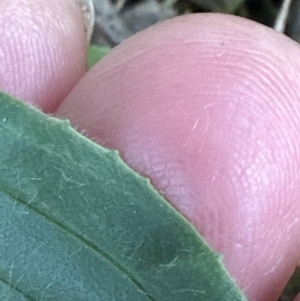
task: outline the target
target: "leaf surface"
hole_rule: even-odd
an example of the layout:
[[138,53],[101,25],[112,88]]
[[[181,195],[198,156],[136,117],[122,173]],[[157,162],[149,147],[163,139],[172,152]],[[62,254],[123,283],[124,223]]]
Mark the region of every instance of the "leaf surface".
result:
[[117,152],[103,148],[75,131],[68,122],[48,116],[4,94],[0,93],[0,295],[2,301],[80,301],[116,300],[143,301],[246,300],[236,286],[223,267],[221,256],[213,252],[187,221],[153,189],[148,179],[143,178],[128,167],[120,158]]
[[92,67],[108,53],[111,49],[108,47],[104,46],[100,46],[91,44],[88,48],[88,67],[90,68]]

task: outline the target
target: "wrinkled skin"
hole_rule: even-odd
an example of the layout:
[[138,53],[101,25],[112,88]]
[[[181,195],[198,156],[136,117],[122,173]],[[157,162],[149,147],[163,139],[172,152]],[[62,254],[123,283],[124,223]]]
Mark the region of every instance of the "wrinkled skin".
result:
[[0,88],[62,118],[68,118],[77,129],[105,146],[118,149],[126,162],[136,170],[151,179],[158,191],[188,219],[215,250],[223,254],[226,267],[249,300],[273,301],[277,299],[299,260],[300,254],[300,172],[300,141],[298,137],[300,121],[300,102],[299,47],[286,37],[254,22],[231,16],[207,14],[180,17],[157,25],[131,38],[115,49],[97,65],[86,73],[86,43],[82,16],[74,1],[62,1],[6,0],[0,3],[0,55],[5,58],[0,67]]
[[81,11],[74,0],[54,1],[41,0],[37,1],[23,0],[0,0],[0,7],[0,89],[6,91],[40,107],[46,112],[52,112],[67,95],[77,82],[84,74],[86,70],[85,58],[86,52],[85,30]]

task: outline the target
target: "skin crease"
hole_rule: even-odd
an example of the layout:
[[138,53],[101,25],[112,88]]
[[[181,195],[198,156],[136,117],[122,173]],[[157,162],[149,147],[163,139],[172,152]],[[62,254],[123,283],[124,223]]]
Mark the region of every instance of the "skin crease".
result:
[[[127,162],[143,174],[148,174],[160,192],[184,214],[206,238],[215,249],[223,253],[226,266],[250,300],[276,300],[299,258],[299,187],[299,145],[297,132],[300,118],[299,97],[299,49],[295,44],[283,36],[253,22],[230,16],[204,15],[182,17],[161,24],[139,34],[122,44],[85,75],[57,111],[57,115],[70,118],[73,125],[104,145],[118,148]],[[85,71],[85,38],[82,34],[79,10],[69,1],[39,1],[44,4],[39,6],[35,0],[1,1],[0,8],[1,35],[0,54],[7,59],[0,66],[0,88],[42,108],[45,112],[52,112]],[[58,40],[49,55],[49,40],[43,39],[38,43],[29,43],[26,50],[35,54],[27,62],[22,59],[20,48],[25,43],[20,32],[5,38],[11,27],[4,29],[2,25],[17,22],[15,14],[8,14],[8,6],[15,11],[21,3],[26,9],[36,5],[35,15],[43,16],[38,24],[41,31],[47,30]],[[66,5],[60,27],[49,23],[49,12],[59,13],[60,5]],[[23,33],[28,34],[28,40],[34,40],[34,31],[24,27]],[[25,67],[30,68],[32,77],[28,77]],[[9,78],[6,73],[11,67],[13,72]],[[30,19],[36,20],[29,8]],[[66,31],[72,38],[66,40]],[[41,85],[41,81],[47,82],[48,86]]]
[[48,0],[33,1],[29,0],[2,0],[0,4],[0,57],[1,61],[0,68],[0,89],[35,104],[46,112],[51,112],[57,107],[59,103],[70,91],[86,70],[86,40],[82,14],[78,4],[73,0],[51,0],[51,6]]
[[86,75],[57,110],[58,115],[68,119],[87,135],[107,147],[118,149],[125,161],[137,171],[149,177],[161,193],[182,213],[187,217],[215,250],[223,254],[226,267],[250,300],[276,300],[299,260],[300,242],[299,238],[300,222],[299,191],[300,143],[298,138],[300,115],[299,88],[299,62],[300,52],[297,45],[285,37],[263,26],[237,17],[207,14],[181,17],[153,27],[133,37],[114,50]]

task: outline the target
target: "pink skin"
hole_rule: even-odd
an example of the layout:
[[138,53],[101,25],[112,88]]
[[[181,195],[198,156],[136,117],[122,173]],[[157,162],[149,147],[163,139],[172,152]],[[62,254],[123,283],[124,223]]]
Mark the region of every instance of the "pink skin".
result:
[[250,300],[276,300],[298,261],[300,246],[299,234],[300,226],[299,186],[300,150],[299,129],[300,115],[299,62],[300,52],[298,46],[286,38],[263,26],[235,17],[208,14],[181,17],[156,26],[135,36],[116,49],[84,77],[58,109],[58,115],[69,119],[81,130],[85,130],[86,134],[105,146],[118,149],[126,162],[139,172],[149,177],[158,189],[196,228],[207,240],[213,248],[224,255],[226,267]]
[[86,71],[86,40],[82,14],[75,0],[70,0],[41,0],[37,1],[29,0],[0,0],[0,7],[0,89],[35,104],[47,112],[53,111]]
[[295,297],[294,301],[300,301],[300,294],[298,294],[296,298]]
[[[139,172],[150,177],[155,186],[172,204],[189,219],[215,250],[223,253],[226,267],[250,300],[276,300],[298,261],[300,252],[299,192],[300,144],[298,137],[300,114],[299,50],[297,45],[281,35],[256,23],[230,16],[216,15],[198,15],[178,18],[153,27],[133,37],[117,48],[82,78],[56,112],[59,116],[69,118],[75,126],[100,143],[119,150],[123,158]],[[41,107],[44,111],[52,111],[83,73],[85,63],[84,36],[73,34],[73,38],[65,39],[65,27],[68,23],[60,28],[53,28],[58,40],[54,55],[45,55],[47,41],[29,45],[28,51],[35,54],[29,64],[33,79],[29,81],[22,59],[14,61],[14,80],[5,81],[4,74],[0,82],[2,88]],[[0,50],[9,57],[18,47],[18,39],[12,41],[2,40]],[[78,10],[66,1],[70,5],[64,13],[64,19],[70,13],[70,24],[79,19]],[[40,14],[55,8],[54,0],[40,7]],[[47,89],[41,92],[40,79],[42,73],[45,77],[42,82],[50,82],[51,92]],[[41,29],[50,25],[46,18],[41,21]],[[57,61],[57,54],[65,63],[63,68]],[[56,49],[72,49],[71,53],[62,51],[55,52]],[[25,82],[26,89],[18,88],[18,83]],[[6,8],[0,4],[0,21],[2,11]],[[44,75],[45,63],[50,69]],[[68,88],[62,89],[62,79]],[[27,0],[28,4],[37,2]],[[52,75],[58,73],[53,80]]]

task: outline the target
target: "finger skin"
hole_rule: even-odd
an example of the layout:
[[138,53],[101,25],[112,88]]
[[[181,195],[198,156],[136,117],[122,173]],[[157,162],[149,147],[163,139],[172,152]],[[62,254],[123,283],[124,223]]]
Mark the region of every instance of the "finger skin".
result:
[[149,177],[160,193],[176,207],[196,228],[215,250],[223,254],[226,267],[250,300],[276,300],[299,260],[300,214],[299,198],[300,142],[299,136],[300,110],[299,94],[300,88],[299,62],[300,52],[298,46],[287,38],[263,26],[245,19],[224,15],[202,14],[181,17],[162,23],[134,36],[118,47],[87,74],[58,109],[57,115],[70,119],[77,128],[105,146],[118,149],[126,162],[140,173]]
[[34,104],[47,112],[52,112],[66,96],[84,73],[86,69],[86,39],[83,18],[79,5],[73,0],[38,0],[1,0],[0,6],[0,89],[26,101]]

